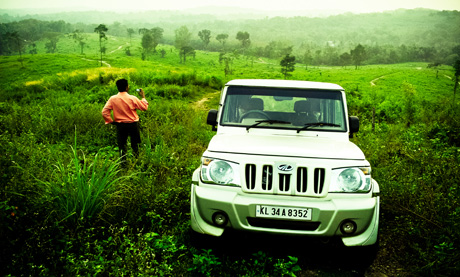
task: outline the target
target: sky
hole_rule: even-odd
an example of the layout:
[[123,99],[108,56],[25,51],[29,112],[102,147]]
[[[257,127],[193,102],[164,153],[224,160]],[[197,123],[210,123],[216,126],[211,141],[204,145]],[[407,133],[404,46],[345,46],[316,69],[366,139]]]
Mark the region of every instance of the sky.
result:
[[439,10],[460,10],[460,0],[0,0],[0,9],[19,9],[56,10],[72,10],[76,9],[81,10],[108,10],[123,11],[146,10],[180,10],[208,6],[250,8],[251,9],[275,11],[308,10],[340,10],[357,13],[376,12],[401,9],[425,8]]

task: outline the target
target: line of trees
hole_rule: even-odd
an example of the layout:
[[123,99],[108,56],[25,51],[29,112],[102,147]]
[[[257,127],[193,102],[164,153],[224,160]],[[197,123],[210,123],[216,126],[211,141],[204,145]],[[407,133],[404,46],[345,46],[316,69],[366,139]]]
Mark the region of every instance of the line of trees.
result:
[[57,49],[56,47],[60,37],[63,34],[71,33],[71,24],[62,21],[54,21],[50,22],[46,21],[41,21],[34,19],[28,19],[23,21],[4,24],[0,24],[0,55],[9,55],[26,53],[26,47],[29,47],[29,53],[33,54],[37,51],[36,46],[36,42],[40,40],[46,40],[45,46],[48,53],[55,53]]
[[[460,45],[450,49],[443,47],[431,47],[402,44],[398,46],[392,45],[363,44],[351,45],[329,41],[321,43],[313,41],[296,46],[287,41],[268,41],[264,47],[261,42],[254,43],[249,31],[239,31],[232,35],[225,33],[219,33],[215,36],[210,29],[202,29],[195,33],[185,25],[174,30],[174,41],[164,37],[164,29],[160,27],[146,28],[140,28],[137,33],[133,28],[126,28],[124,34],[131,41],[133,36],[141,35],[142,58],[146,59],[157,52],[156,48],[161,43],[173,44],[178,50],[180,62],[186,63],[188,57],[195,57],[195,50],[218,51],[225,53],[221,56],[220,62],[227,62],[231,68],[231,61],[237,54],[259,58],[281,59],[287,55],[296,56],[298,62],[309,65],[331,65],[342,66],[353,65],[357,67],[363,64],[385,64],[407,62],[426,62],[453,65],[460,55]],[[6,55],[30,53],[37,53],[36,41],[45,40],[45,48],[48,53],[56,53],[58,40],[65,35],[73,39],[79,45],[81,54],[83,54],[88,34],[83,30],[88,28],[72,29],[77,25],[72,25],[62,21],[49,22],[30,19],[17,22],[0,24],[0,55]],[[92,29],[99,34],[101,61],[105,49],[103,42],[112,27],[100,24],[94,25]],[[119,29],[124,26],[120,23],[114,25]],[[96,31],[102,25],[107,29]],[[130,56],[129,47],[126,51]]]

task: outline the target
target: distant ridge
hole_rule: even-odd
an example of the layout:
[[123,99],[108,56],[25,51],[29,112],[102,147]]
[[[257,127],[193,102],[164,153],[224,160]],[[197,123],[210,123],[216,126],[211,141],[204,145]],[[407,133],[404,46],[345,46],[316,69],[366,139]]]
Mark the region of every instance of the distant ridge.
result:
[[296,16],[319,17],[324,17],[346,13],[349,11],[330,9],[332,10],[322,10],[318,9],[306,10],[284,10],[276,11],[252,9],[243,8],[228,6],[230,7],[207,6],[199,8],[195,8],[183,10],[183,12],[193,14],[201,14],[224,15],[251,15],[261,17],[267,17],[265,16],[273,17],[277,16],[290,17]]
[[214,18],[226,21],[246,19],[259,19],[269,17],[294,17],[298,16],[309,17],[325,17],[347,13],[351,13],[348,11],[330,9],[332,10],[286,10],[274,11],[243,8],[230,6],[226,7],[210,6],[206,6],[198,8],[194,8],[179,10],[128,10],[123,11],[109,10],[100,10],[88,9],[83,7],[70,10],[62,9],[0,9],[0,13],[4,19],[6,14],[11,18],[15,18],[19,20],[31,18],[46,20],[50,20],[50,18],[57,18],[54,20],[63,20],[72,23],[67,15],[95,13],[102,14],[104,19],[108,15],[113,15],[112,22],[116,21],[115,16],[121,14],[154,14],[158,16],[157,18],[162,18],[177,14],[204,15],[209,15],[211,19]]

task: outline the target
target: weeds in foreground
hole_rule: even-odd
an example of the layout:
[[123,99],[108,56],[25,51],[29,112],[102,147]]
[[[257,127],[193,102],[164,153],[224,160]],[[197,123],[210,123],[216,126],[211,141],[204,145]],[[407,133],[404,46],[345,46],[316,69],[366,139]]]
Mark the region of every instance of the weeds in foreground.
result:
[[119,172],[120,160],[114,161],[100,158],[98,154],[96,154],[93,161],[88,160],[83,152],[80,158],[76,150],[77,146],[75,135],[75,144],[72,148],[73,158],[70,164],[67,165],[60,162],[55,166],[55,177],[50,181],[38,181],[43,190],[43,200],[51,203],[52,213],[56,214],[57,223],[65,223],[75,227],[80,222],[85,222],[96,218],[101,212],[109,201],[113,193],[115,193],[114,188],[124,177],[116,177]]

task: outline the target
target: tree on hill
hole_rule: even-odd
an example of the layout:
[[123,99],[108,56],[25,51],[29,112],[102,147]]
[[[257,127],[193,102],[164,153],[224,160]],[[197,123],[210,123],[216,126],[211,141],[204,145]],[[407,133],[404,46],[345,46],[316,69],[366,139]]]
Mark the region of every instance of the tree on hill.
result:
[[47,41],[49,42],[45,43],[45,48],[47,49],[47,53],[55,53],[57,50],[57,43],[59,40],[59,36],[62,34],[55,32],[48,32],[44,34],[44,37],[49,40]]
[[219,34],[216,36],[216,40],[217,40],[222,44],[222,48],[225,48],[225,45],[226,41],[228,38],[229,37],[228,34]]
[[106,33],[108,30],[108,29],[104,24],[100,24],[99,26],[94,29],[94,32],[98,33],[99,37],[100,54],[101,59],[100,62],[102,67],[102,56],[104,52],[105,54],[105,47],[103,47],[102,41],[105,40],[107,40]]
[[281,60],[280,64],[282,68],[281,67],[281,72],[284,76],[285,80],[286,79],[290,76],[291,76],[290,72],[293,72],[295,69],[296,60],[295,56],[291,56],[288,54]]
[[187,56],[192,56],[194,57],[196,53],[194,49],[190,46],[185,46],[180,49],[180,58],[182,63],[182,60],[185,65],[186,61]]
[[358,44],[355,48],[350,51],[350,54],[353,61],[356,69],[359,67],[366,58],[366,51],[364,47],[360,44]]
[[243,56],[244,54],[246,49],[249,48],[249,47],[251,43],[250,36],[248,32],[244,32],[240,31],[237,34],[236,39],[240,41],[241,42],[241,46],[243,50]]
[[342,54],[339,57],[339,62],[341,66],[345,67],[347,65],[351,64],[352,60],[352,58],[350,54],[346,52]]
[[238,52],[239,51],[235,50],[232,52],[226,53],[222,52],[220,53],[219,58],[219,64],[225,63],[224,64],[224,69],[225,77],[227,77],[229,75],[233,74],[233,68],[232,70],[233,60],[238,58]]
[[21,62],[21,66],[24,67],[23,62],[22,56],[22,52],[24,51],[25,44],[25,40],[20,37],[19,33],[15,31],[16,32],[7,32],[6,35],[7,38],[9,43],[9,48],[13,50],[13,51],[17,51],[20,57],[19,60]]
[[143,50],[142,55],[142,60],[145,60],[150,53],[152,52],[154,43],[153,37],[151,33],[149,32],[145,32],[142,37],[141,44]]
[[313,59],[311,52],[308,48],[307,51],[306,49],[303,56],[303,60],[305,64],[305,69],[308,70],[308,65],[311,64],[311,63]]
[[133,35],[134,35],[135,32],[134,29],[130,28],[127,29],[128,36],[130,40],[130,44],[131,44],[131,40]]
[[80,47],[80,49],[82,56],[84,53],[84,47],[86,43],[86,41],[85,43],[86,37],[81,30],[78,29],[76,30],[70,34],[70,36],[76,43],[77,41]]
[[110,27],[110,35],[117,36],[123,36],[125,31],[125,27],[121,24],[121,22],[116,21],[108,27]]
[[[180,61],[182,62],[183,53],[188,53],[190,49],[186,47],[190,47],[191,36],[193,35],[191,34],[186,26],[181,26],[181,27],[175,30],[175,46],[179,51]],[[185,54],[184,58],[187,55]],[[185,58],[184,61],[185,63]]]
[[144,34],[150,32],[150,30],[146,28],[142,28],[138,30],[138,33],[143,35]]
[[211,32],[212,31],[205,29],[201,31],[199,31],[198,35],[202,41],[206,49],[209,43],[210,43],[211,36]]
[[153,52],[156,53],[156,48],[161,41],[163,37],[163,32],[165,31],[161,28],[159,27],[155,27],[151,29],[151,31],[153,39]]
[[144,61],[151,52],[156,53],[156,48],[160,42],[163,37],[163,32],[165,31],[161,28],[157,27],[150,29],[143,28],[139,30],[139,34],[143,34],[142,39],[141,45],[143,49],[142,58]]

